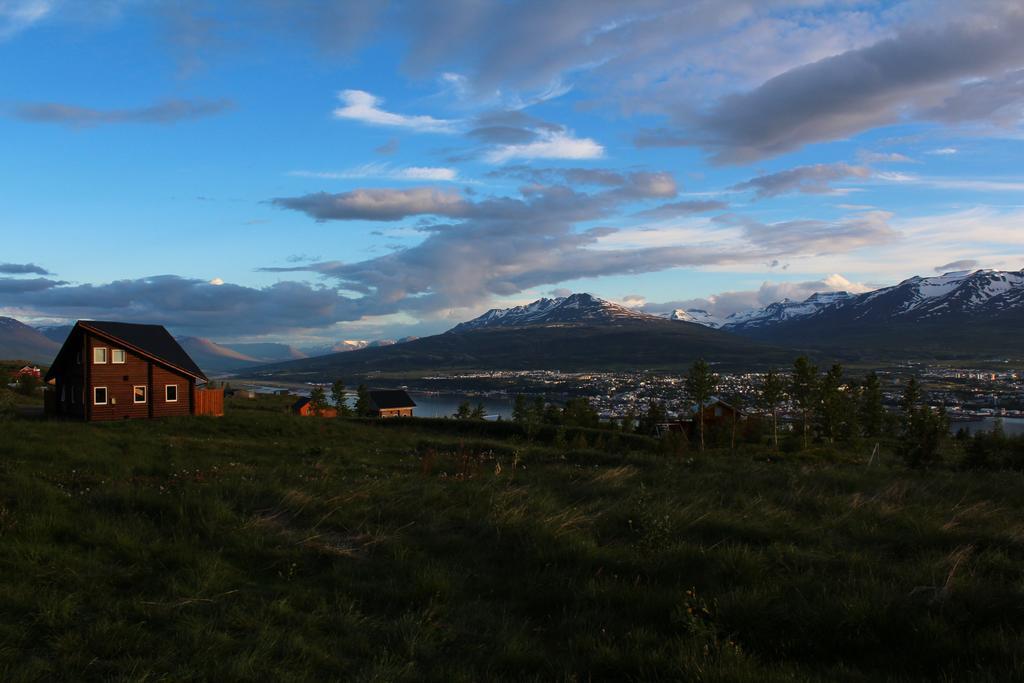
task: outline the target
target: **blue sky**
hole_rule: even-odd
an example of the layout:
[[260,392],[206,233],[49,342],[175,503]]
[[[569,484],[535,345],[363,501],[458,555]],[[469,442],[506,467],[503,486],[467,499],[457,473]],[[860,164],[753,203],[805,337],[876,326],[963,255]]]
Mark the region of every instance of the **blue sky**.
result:
[[1024,268],[1024,41],[1024,11],[1019,2],[650,0],[628,3],[595,0],[288,3],[274,0],[216,4],[135,0],[0,0],[0,226],[7,249],[0,257],[0,313],[35,322],[99,318],[166,323],[177,332],[222,340],[277,339],[306,342],[436,333],[487,309],[582,290],[656,313],[680,306],[708,308],[718,315],[829,289],[861,291],[941,269]]

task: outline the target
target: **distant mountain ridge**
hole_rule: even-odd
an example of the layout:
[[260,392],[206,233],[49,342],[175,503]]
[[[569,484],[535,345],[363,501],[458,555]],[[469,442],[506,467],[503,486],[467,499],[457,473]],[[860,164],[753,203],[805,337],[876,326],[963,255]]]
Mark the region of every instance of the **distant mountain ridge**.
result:
[[38,363],[48,364],[52,362],[61,344],[46,337],[40,331],[13,318],[7,317],[0,317],[0,359],[11,360],[23,360]]
[[932,277],[912,277],[896,285],[861,294],[833,293],[828,297],[816,295],[782,313],[773,305],[734,323],[724,325],[722,329],[774,344],[801,345],[813,348],[850,350],[864,353],[901,354],[905,357],[930,355],[955,358],[985,355],[1021,358],[1024,352],[1019,341],[1024,333],[1024,271],[977,270],[952,272]]
[[542,298],[529,304],[503,309],[492,309],[478,317],[455,326],[450,332],[465,332],[487,328],[508,327],[520,327],[528,325],[548,325],[588,323],[599,324],[660,318],[656,316],[639,312],[598,298],[586,293],[577,293],[566,297],[552,298]]
[[792,359],[789,351],[699,325],[640,312],[582,293],[565,297],[539,300],[530,304],[506,309],[493,309],[446,332],[390,346],[370,348],[266,366],[246,372],[247,376],[288,381],[323,381],[339,377],[363,377],[386,373],[414,373],[443,370],[636,370],[683,369],[701,356],[741,368],[766,362],[781,363]]

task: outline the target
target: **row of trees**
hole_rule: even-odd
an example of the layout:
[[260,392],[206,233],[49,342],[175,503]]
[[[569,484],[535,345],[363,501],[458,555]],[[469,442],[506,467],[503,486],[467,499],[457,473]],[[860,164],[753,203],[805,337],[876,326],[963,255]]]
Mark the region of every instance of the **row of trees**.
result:
[[[770,442],[775,449],[779,448],[779,415],[784,407],[791,407],[796,419],[800,447],[807,449],[814,442],[833,444],[888,439],[894,441],[896,451],[911,465],[924,465],[934,461],[948,432],[948,422],[943,409],[934,410],[928,405],[916,379],[908,379],[898,413],[886,411],[881,381],[873,371],[858,381],[848,379],[841,364],[834,364],[823,372],[806,357],[799,357],[788,374],[773,368],[766,373],[754,399],[770,421]],[[513,412],[513,420],[526,425],[539,424],[615,428],[614,424],[600,424],[597,413],[585,398],[571,399],[561,410],[538,397],[531,399],[517,395]],[[706,445],[706,427],[703,407],[715,396],[721,385],[720,378],[705,360],[698,360],[690,368],[684,383],[690,406],[694,407],[697,446],[703,451]],[[624,431],[654,434],[658,425],[669,421],[664,403],[652,402],[643,414],[628,413],[618,425]],[[735,409],[743,408],[744,398],[737,394],[726,397]],[[735,420],[728,438],[735,447],[737,431]],[[757,430],[746,430],[756,437]]]
[[[796,359],[788,376],[773,368],[766,373],[754,399],[770,420],[770,440],[775,450],[779,448],[779,413],[786,405],[791,406],[797,418],[801,445],[805,450],[814,441],[830,444],[886,439],[894,440],[897,453],[910,465],[926,466],[938,458],[941,444],[948,434],[948,420],[942,407],[935,411],[929,406],[916,379],[909,378],[897,414],[886,411],[880,379],[871,371],[859,381],[847,379],[841,364],[834,364],[823,372],[806,357]],[[519,394],[514,399],[513,420],[529,429],[541,425],[615,429],[654,435],[658,425],[669,421],[664,404],[653,402],[643,414],[629,413],[618,423],[601,423],[597,412],[586,397],[571,398],[560,408],[539,397],[529,398]],[[718,391],[721,379],[702,358],[692,365],[686,377],[684,386],[697,420],[696,428],[698,447],[704,451],[706,443],[704,407]],[[357,388],[354,411],[347,405],[347,389],[339,379],[330,388],[331,401],[341,416],[367,416],[372,414],[367,387],[361,383]],[[464,400],[453,415],[455,419],[482,420],[487,413],[482,403],[474,407]],[[317,414],[327,406],[327,395],[321,386],[311,392],[310,401]],[[743,397],[731,394],[728,401],[737,409],[742,408]],[[737,424],[733,421],[731,441],[735,447]]]
[[[339,417],[365,417],[373,415],[368,389],[365,384],[359,384],[356,390],[356,400],[354,409],[348,406],[348,391],[342,379],[334,381],[330,388],[330,397]],[[327,393],[322,386],[315,386],[310,394],[309,401],[314,414],[321,415],[324,409],[328,406]]]

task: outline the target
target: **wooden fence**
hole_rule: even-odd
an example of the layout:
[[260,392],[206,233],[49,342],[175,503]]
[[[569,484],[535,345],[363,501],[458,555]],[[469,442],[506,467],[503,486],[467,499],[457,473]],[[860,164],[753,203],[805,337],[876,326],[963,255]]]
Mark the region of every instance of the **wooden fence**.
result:
[[224,393],[223,389],[205,389],[195,388],[195,415],[201,415],[224,416]]

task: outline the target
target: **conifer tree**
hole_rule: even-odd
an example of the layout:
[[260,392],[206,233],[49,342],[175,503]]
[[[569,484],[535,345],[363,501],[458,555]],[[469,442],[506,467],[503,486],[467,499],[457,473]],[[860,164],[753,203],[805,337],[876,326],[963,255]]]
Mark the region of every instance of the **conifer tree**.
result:
[[842,393],[843,375],[843,370],[840,364],[834,364],[820,379],[818,383],[818,396],[816,402],[816,410],[821,432],[831,445],[840,432],[843,419],[844,402]]
[[885,423],[885,409],[883,405],[883,396],[879,379],[876,373],[870,371],[865,377],[859,393],[859,403],[858,410],[863,436],[870,438],[878,438],[882,434]]
[[320,416],[322,413],[326,402],[326,398],[324,390],[322,386],[315,386],[312,390],[309,397],[309,403],[315,416]]
[[364,384],[360,384],[357,388],[357,399],[355,408],[357,416],[362,417],[369,417],[372,413],[371,404],[368,387]]
[[769,369],[763,381],[761,388],[760,396],[763,408],[770,412],[772,420],[772,430],[773,446],[775,450],[778,450],[778,440],[777,417],[779,406],[784,396],[785,386],[783,379],[774,369]]
[[700,451],[704,450],[705,443],[704,424],[704,406],[710,399],[718,385],[718,376],[711,371],[710,367],[702,358],[694,362],[686,379],[685,387],[690,397],[696,404],[699,427],[700,442]]
[[331,391],[331,398],[337,410],[337,414],[342,417],[348,417],[351,412],[346,402],[347,396],[347,392],[343,380],[339,379],[332,384]]
[[815,402],[817,398],[818,370],[809,360],[806,356],[801,356],[794,362],[794,371],[790,386],[790,395],[802,416],[803,446],[805,450],[809,445],[809,434],[810,420],[815,408]]

